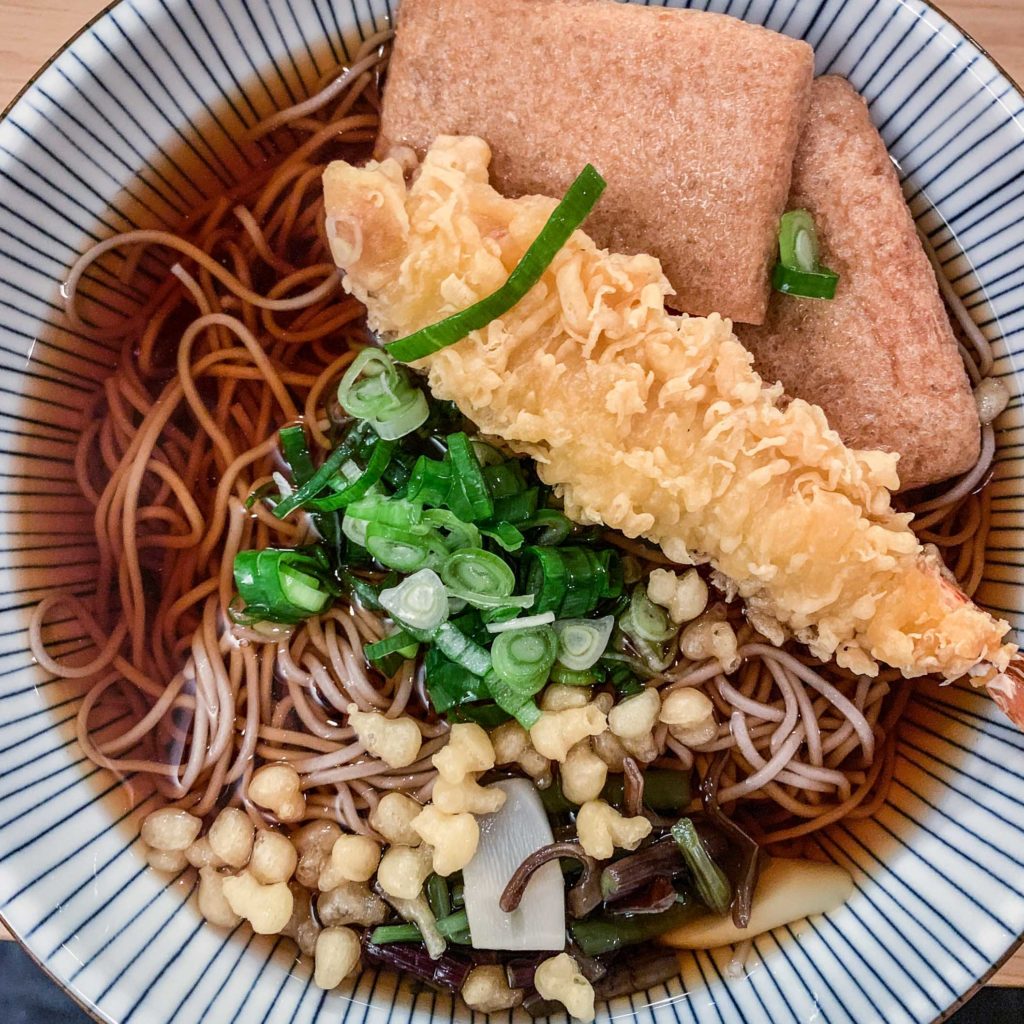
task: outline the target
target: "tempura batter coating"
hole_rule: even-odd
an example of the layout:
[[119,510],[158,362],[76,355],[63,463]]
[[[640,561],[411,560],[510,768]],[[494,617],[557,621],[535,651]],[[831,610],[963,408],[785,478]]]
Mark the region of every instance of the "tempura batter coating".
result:
[[[711,562],[761,615],[771,615],[821,657],[870,675],[884,662],[911,677],[936,672],[951,680],[969,672],[977,681],[992,679],[1007,666],[1016,648],[1001,641],[1009,627],[976,607],[948,580],[938,559],[920,547],[905,516],[892,511],[889,490],[897,485],[895,455],[847,449],[818,408],[798,399],[784,404],[780,386],[766,387],[751,366],[751,358],[720,317],[690,318],[668,315],[663,304],[668,285],[655,258],[600,251],[583,231],[576,232],[532,291],[504,318],[422,362],[435,396],[453,401],[482,429],[537,460],[540,477],[557,488],[571,517],[653,540],[678,562]],[[455,312],[499,288],[556,204],[546,197],[503,198],[488,184],[489,149],[481,139],[443,136],[433,146],[409,188],[397,163],[389,160],[359,168],[336,162],[324,174],[328,228],[346,288],[367,305],[371,327],[385,336],[403,335]]]

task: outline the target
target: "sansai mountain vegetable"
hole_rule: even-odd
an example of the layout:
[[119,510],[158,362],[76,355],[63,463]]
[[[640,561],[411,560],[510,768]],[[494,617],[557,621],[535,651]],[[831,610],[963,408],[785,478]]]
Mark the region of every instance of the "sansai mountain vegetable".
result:
[[718,914],[724,914],[729,910],[732,897],[732,889],[728,879],[709,854],[691,818],[682,818],[672,828],[671,833],[687,865],[696,893],[709,909]]

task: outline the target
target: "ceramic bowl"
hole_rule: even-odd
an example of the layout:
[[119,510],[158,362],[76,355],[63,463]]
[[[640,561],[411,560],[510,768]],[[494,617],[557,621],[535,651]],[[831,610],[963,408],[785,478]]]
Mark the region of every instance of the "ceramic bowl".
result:
[[[290,942],[219,931],[198,917],[188,876],[172,884],[147,869],[139,853],[138,820],[153,805],[130,779],[118,779],[86,762],[73,737],[79,695],[34,666],[25,638],[30,607],[53,585],[88,593],[94,574],[89,507],[75,495],[71,462],[85,402],[116,358],[108,349],[59,328],[61,283],[73,259],[99,237],[133,226],[173,223],[230,172],[238,156],[233,140],[260,117],[307,94],[319,76],[395,15],[385,0],[121,0],[94,21],[41,72],[0,122],[0,531],[0,914],[42,966],[100,1019],[117,1024],[438,1021],[469,1017],[447,998],[369,971],[338,993],[318,991]],[[982,694],[931,686],[911,705],[891,794],[873,819],[834,828],[822,844],[855,877],[855,895],[841,910],[763,935],[754,943],[759,963],[745,979],[726,981],[723,951],[685,957],[679,980],[600,1009],[599,1020],[629,1017],[645,1024],[815,1021],[900,1024],[941,1019],[1015,947],[1024,928],[1024,739]],[[694,4],[761,23],[814,44],[818,71],[843,73],[863,93],[901,171],[910,205],[938,251],[947,273],[997,350],[996,370],[1019,395],[1024,331],[1024,98],[973,41],[920,0],[704,0]],[[1024,599],[1024,422],[1017,397],[1000,421],[991,546],[981,601],[1024,626]],[[81,641],[67,627],[67,650]]]

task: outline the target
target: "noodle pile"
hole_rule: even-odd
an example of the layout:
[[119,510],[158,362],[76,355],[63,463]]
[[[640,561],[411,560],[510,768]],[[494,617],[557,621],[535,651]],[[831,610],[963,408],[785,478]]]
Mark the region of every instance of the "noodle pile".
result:
[[[118,366],[88,407],[76,461],[77,484],[93,508],[99,567],[95,593],[87,601],[65,592],[47,595],[32,615],[31,643],[42,667],[87,687],[78,716],[78,740],[92,762],[118,772],[146,774],[166,800],[203,817],[225,804],[242,805],[257,826],[267,822],[245,791],[260,762],[288,761],[301,776],[309,819],[328,818],[355,832],[373,833],[367,819],[383,792],[397,789],[428,800],[435,775],[429,758],[445,742],[447,728],[426,701],[421,668],[410,663],[388,680],[366,667],[362,646],[388,633],[379,616],[343,601],[302,625],[266,632],[233,624],[227,612],[234,593],[232,562],[239,549],[300,545],[316,539],[305,517],[279,522],[261,501],[246,501],[266,485],[281,485],[278,429],[302,421],[316,446],[325,452],[333,392],[345,367],[367,341],[360,304],[343,294],[324,232],[320,176],[328,160],[367,154],[378,124],[379,78],[387,59],[381,36],[362,46],[352,66],[309,100],[264,121],[249,140],[275,152],[263,172],[199,207],[179,234],[152,229],[116,236],[92,248],[76,265],[66,286],[70,321],[77,331],[121,346]],[[714,701],[720,725],[708,744],[683,747],[661,725],[655,736],[659,764],[706,773],[713,759],[728,751],[717,799],[765,844],[789,843],[846,817],[870,816],[884,799],[893,770],[898,724],[913,687],[892,672],[861,678],[769,644],[731,609],[740,642],[738,669],[682,660],[653,683],[660,688],[699,687]],[[918,505],[920,538],[939,546],[967,594],[973,593],[981,577],[990,512],[984,481],[994,449],[993,429],[986,425],[981,463],[945,494]],[[350,705],[416,718],[424,740],[418,761],[395,770],[366,754],[345,719]],[[56,660],[46,651],[50,626],[59,613],[71,615],[93,642],[87,660]],[[991,370],[991,353],[971,336],[964,356],[976,383]],[[111,287],[136,301],[113,320],[90,289]],[[132,725],[118,736],[93,731],[101,712],[128,712]],[[644,547],[618,538],[648,568],[666,561]]]

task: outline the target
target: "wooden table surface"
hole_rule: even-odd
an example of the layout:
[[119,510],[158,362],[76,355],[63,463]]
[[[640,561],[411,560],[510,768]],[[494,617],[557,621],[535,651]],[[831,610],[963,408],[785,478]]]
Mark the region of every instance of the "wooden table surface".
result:
[[[66,40],[107,5],[106,0],[0,0],[0,108],[6,105],[43,62]],[[937,5],[969,32],[1019,82],[1024,83],[1024,0],[939,0]],[[1024,949],[994,979],[993,984],[1024,986]],[[7,937],[0,926],[0,938]]]

